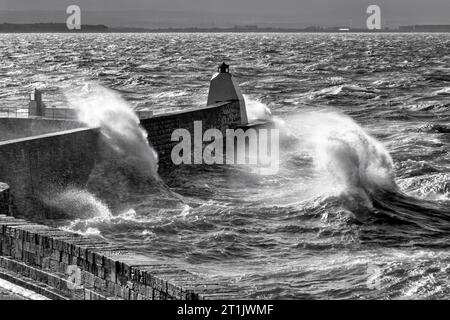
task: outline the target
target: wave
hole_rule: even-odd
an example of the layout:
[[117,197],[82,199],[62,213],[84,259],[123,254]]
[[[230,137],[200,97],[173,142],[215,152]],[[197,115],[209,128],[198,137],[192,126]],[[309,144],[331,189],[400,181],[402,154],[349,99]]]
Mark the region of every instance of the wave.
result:
[[362,87],[355,85],[348,84],[346,85],[342,85],[334,86],[311,92],[307,94],[310,99],[314,99],[318,97],[323,97],[328,98],[326,97],[345,96],[349,96],[370,97],[375,96],[378,90],[374,89],[373,90]]
[[437,95],[448,96],[450,95],[450,87],[445,87],[443,88],[433,92],[433,95]]
[[[378,233],[390,230],[392,238],[403,236],[417,238],[418,234],[428,233],[435,235],[450,231],[450,211],[448,207],[448,202],[436,203],[436,197],[431,196],[438,194],[440,200],[447,200],[448,188],[448,175],[440,176],[425,183],[424,179],[415,181],[414,186],[422,185],[420,192],[408,194],[401,190],[396,181],[393,161],[388,151],[375,139],[368,134],[350,118],[338,113],[326,111],[301,114],[286,122],[298,140],[298,153],[304,153],[306,149],[313,159],[316,173],[316,178],[310,181],[308,189],[317,190],[315,203],[331,205],[336,210],[340,207],[350,210],[359,223],[363,223],[370,230],[369,234],[373,234],[374,229],[377,236],[369,236],[370,239],[384,239]],[[404,233],[411,226],[419,228],[420,232]],[[388,227],[377,230],[372,228],[376,223]],[[404,182],[401,187],[406,187]],[[414,189],[411,185],[409,190]]]
[[109,219],[113,216],[133,209],[133,205],[145,200],[148,207],[158,207],[163,202],[176,206],[183,202],[182,198],[168,188],[158,175],[158,157],[156,152],[148,143],[146,131],[140,127],[138,118],[130,105],[115,92],[94,84],[88,84],[76,93],[72,91],[65,94],[71,106],[77,109],[79,121],[90,127],[100,128],[101,136],[98,146],[97,162],[90,175],[85,189],[77,189],[70,187],[63,190],[58,190],[54,198],[46,197],[43,202],[56,213],[54,217],[86,220],[93,219]]
[[300,142],[300,148],[308,149],[314,161],[316,170],[328,176],[332,185],[347,193],[362,190],[367,193],[380,189],[396,190],[396,185],[394,181],[393,162],[389,154],[381,144],[369,135],[349,117],[335,112],[324,111],[305,113],[286,121],[286,125],[290,128],[290,132],[298,138]]
[[450,133],[450,126],[445,125],[435,124],[427,123],[429,124],[427,124],[423,126],[418,129],[419,132],[436,133]]
[[140,127],[140,123],[139,119],[131,106],[115,92],[95,84],[86,84],[77,94],[70,92],[66,94],[70,106],[76,109],[78,114],[78,119],[90,127],[99,127],[104,141],[108,145],[117,153],[126,159],[129,163],[142,172],[156,178],[158,167],[158,157],[156,152],[149,144],[146,131]]
[[446,173],[436,173],[434,174],[408,178],[401,181],[400,184],[403,190],[409,194],[413,196],[425,199],[434,200],[446,200],[450,201],[450,174]]
[[[421,102],[417,104],[408,105],[399,107],[402,110],[406,110],[416,112],[447,112],[449,107],[450,107],[448,103],[443,102],[431,101],[424,101],[426,102]],[[423,98],[423,97],[420,98],[415,100],[420,101],[428,99],[430,99],[427,97]]]

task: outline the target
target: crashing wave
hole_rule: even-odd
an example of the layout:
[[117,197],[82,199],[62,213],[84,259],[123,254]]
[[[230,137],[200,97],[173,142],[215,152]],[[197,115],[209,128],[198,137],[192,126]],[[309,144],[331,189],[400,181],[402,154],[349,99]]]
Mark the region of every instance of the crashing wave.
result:
[[158,163],[158,158],[157,154],[149,144],[147,138],[147,132],[139,126],[140,121],[136,114],[126,101],[113,91],[97,85],[89,84],[82,89],[81,94],[66,94],[70,105],[77,110],[79,120],[90,127],[99,127],[104,141],[108,145],[118,154],[124,158],[137,169],[144,172],[150,176],[157,177]]
[[302,114],[288,121],[287,124],[292,132],[302,141],[301,146],[310,148],[317,170],[328,175],[330,183],[346,192],[360,191],[371,192],[381,189],[395,190],[396,186],[394,180],[393,163],[389,154],[383,146],[368,134],[350,118],[344,115],[332,112],[316,112]]

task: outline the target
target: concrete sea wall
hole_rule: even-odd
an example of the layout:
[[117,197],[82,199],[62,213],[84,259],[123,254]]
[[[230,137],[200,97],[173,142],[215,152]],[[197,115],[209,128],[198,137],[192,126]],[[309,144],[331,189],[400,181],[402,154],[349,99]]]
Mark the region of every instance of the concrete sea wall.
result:
[[204,108],[179,112],[168,114],[156,115],[147,119],[142,119],[140,123],[143,128],[148,132],[148,139],[159,155],[159,163],[160,167],[164,168],[172,165],[171,156],[172,149],[179,141],[171,141],[171,136],[174,130],[179,129],[185,129],[189,131],[192,137],[194,137],[194,121],[201,121],[202,125],[203,131],[214,128],[220,130],[224,135],[226,129],[235,128],[241,125],[241,120],[239,101],[232,101],[215,104]]
[[11,215],[11,207],[10,190],[9,186],[7,184],[0,182],[0,215]]
[[21,216],[33,218],[40,218],[47,217],[41,202],[42,192],[49,192],[69,185],[74,186],[84,186],[94,165],[96,160],[98,137],[98,130],[94,129],[79,128],[65,131],[0,142],[0,181],[7,183],[10,187],[15,207]]
[[150,257],[133,252],[122,246],[112,244],[98,238],[88,238],[80,235],[14,218],[0,215],[0,277],[36,291],[41,294],[53,299],[103,300],[108,299],[141,300],[152,300],[169,299],[186,300],[228,298],[236,298],[237,294],[223,286],[206,280],[173,265],[161,263]]

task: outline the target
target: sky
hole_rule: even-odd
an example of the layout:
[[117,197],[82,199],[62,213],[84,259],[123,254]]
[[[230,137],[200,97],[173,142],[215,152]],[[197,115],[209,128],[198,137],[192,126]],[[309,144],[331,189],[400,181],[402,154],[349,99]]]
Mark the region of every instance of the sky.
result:
[[[0,23],[5,22],[48,22],[54,20],[65,21],[65,9],[70,4],[77,4],[85,14],[84,23],[101,23],[113,26],[153,26],[157,25],[174,26],[203,26],[214,25],[218,26],[251,24],[289,26],[306,26],[310,25],[339,26],[347,25],[358,26],[363,26],[367,17],[366,8],[371,4],[378,4],[381,9],[383,23],[391,26],[406,24],[450,24],[450,0],[292,0],[0,0],[0,11],[16,11],[0,14]],[[42,11],[40,13],[29,13],[36,10]],[[45,13],[43,11],[53,11]]]

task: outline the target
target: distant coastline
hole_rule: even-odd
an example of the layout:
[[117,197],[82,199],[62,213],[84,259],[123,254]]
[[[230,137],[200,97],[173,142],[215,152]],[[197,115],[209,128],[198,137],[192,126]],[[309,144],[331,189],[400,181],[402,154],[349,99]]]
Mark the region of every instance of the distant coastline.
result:
[[68,30],[65,23],[40,23],[20,24],[4,23],[0,25],[0,33],[55,33],[68,32],[66,33],[75,32],[109,32],[110,29],[104,25],[82,25],[82,30]]
[[227,27],[209,27],[163,28],[116,27],[112,28],[105,25],[82,25],[80,30],[68,30],[65,23],[36,23],[22,24],[2,23],[0,26],[0,33],[231,33],[235,32],[240,33],[253,33],[257,32],[264,33],[350,33],[400,33],[423,32],[450,32],[450,25],[419,25],[401,26],[397,28],[386,28],[378,30],[370,30],[363,28],[331,27],[317,27],[313,26],[305,28],[289,28],[261,27],[254,25]]

